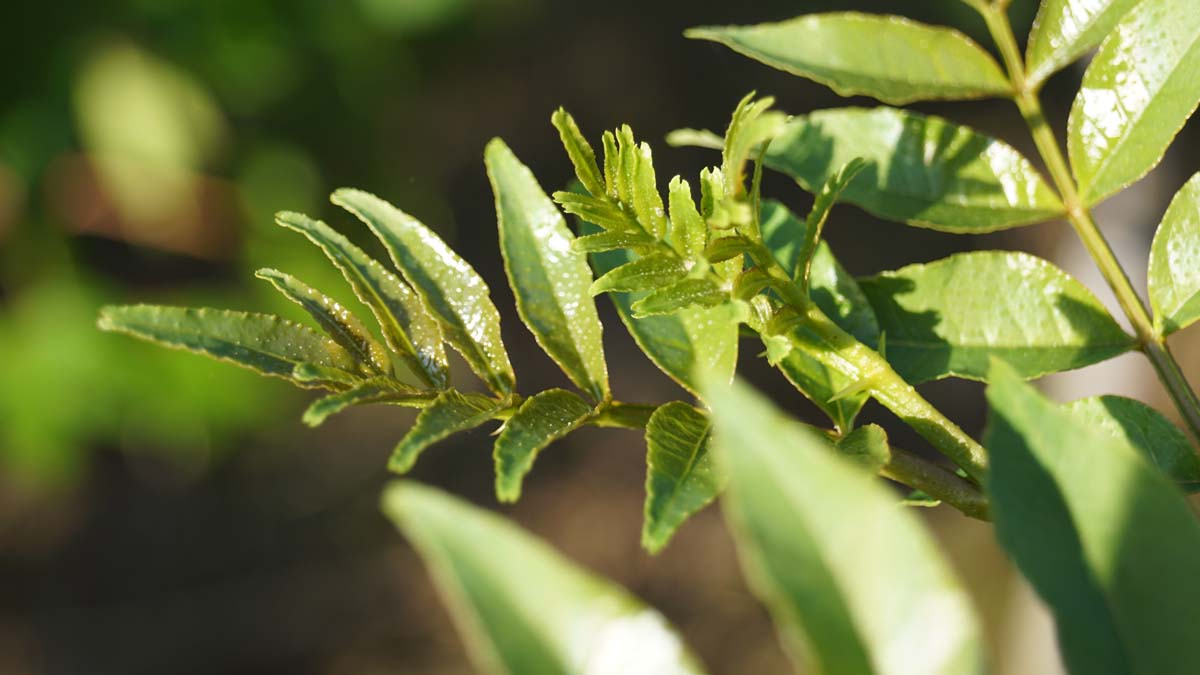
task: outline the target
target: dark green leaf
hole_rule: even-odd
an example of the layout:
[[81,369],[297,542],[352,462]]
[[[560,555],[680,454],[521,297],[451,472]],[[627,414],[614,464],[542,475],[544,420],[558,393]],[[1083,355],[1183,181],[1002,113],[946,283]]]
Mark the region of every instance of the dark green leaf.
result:
[[292,372],[298,364],[312,364],[337,371],[340,379],[353,380],[357,366],[352,356],[336,343],[308,328],[276,316],[203,308],[199,309],[145,305],[108,306],[101,309],[98,325],[101,330],[124,333],[169,347],[188,350],[245,367],[264,375],[279,377],[303,384],[317,384],[295,379]]
[[599,400],[610,398],[608,376],[602,341],[602,328],[594,302],[589,292],[592,276],[585,254],[571,249],[574,237],[554,203],[545,195],[532,173],[499,138],[487,145],[485,161],[496,199],[500,243],[507,275],[515,296],[519,315],[541,346],[577,386]]
[[321,398],[311,404],[304,413],[303,418],[304,423],[311,427],[319,426],[330,416],[352,406],[365,403],[401,398],[413,401],[420,399],[429,400],[433,396],[429,394],[424,395],[418,390],[404,387],[384,378],[377,378],[359,384],[350,389]]
[[691,279],[690,277],[652,291],[631,305],[634,318],[638,319],[658,315],[672,314],[680,310],[691,307],[712,308],[730,300],[730,291],[722,287],[710,278]]
[[380,198],[360,190],[340,189],[333,194],[332,200],[361,219],[385,245],[393,261],[421,297],[427,310],[440,324],[447,340],[464,358],[473,370],[494,391],[501,394],[511,393],[515,385],[515,377],[501,338],[500,316],[489,296],[489,289],[477,272],[425,225]]
[[983,251],[959,254],[931,263],[914,265],[859,281],[887,338],[887,358],[900,375],[913,384],[953,375],[978,380],[986,377],[991,356],[1012,364],[1027,379],[1104,361],[1131,349],[1135,345],[1087,288],[1047,261],[1021,252]]
[[781,414],[769,402],[736,382],[732,390],[716,383],[705,388],[713,409],[718,466],[729,479],[728,490],[722,501],[750,587],[767,605],[791,651],[815,672],[854,675],[911,673],[957,675],[982,672],[982,647],[976,618],[968,597],[937,550],[933,539],[910,512],[897,508],[895,495],[848,460],[838,456],[820,435]]
[[643,256],[610,270],[602,275],[591,284],[590,293],[594,295],[609,292],[633,292],[653,289],[666,285],[683,278],[688,272],[683,260],[673,253],[659,252]]
[[477,394],[462,394],[452,389],[443,392],[427,407],[420,412],[411,428],[394,449],[387,467],[393,472],[404,473],[411,469],[422,452],[431,445],[455,433],[472,429],[490,420],[500,410],[506,407],[505,402]]
[[383,510],[418,550],[447,605],[479,671],[493,675],[701,675],[703,671],[662,616],[613,584],[580,569],[545,544],[501,518],[429,487],[398,481],[384,492]]
[[871,474],[875,474],[890,461],[891,453],[886,432],[876,424],[870,424],[856,428],[837,442],[837,449],[845,456],[866,468]]
[[992,453],[988,485],[998,538],[1056,617],[1061,654],[1073,673],[1182,675],[1194,672],[1194,627],[1200,624],[1200,584],[1196,584],[1196,570],[1200,568],[1200,525],[1182,494],[1136,450],[1103,429],[1087,425],[1038,394],[1009,367],[997,361],[987,393],[992,410],[985,443]]
[[523,478],[530,471],[537,456],[543,449],[585,423],[594,413],[593,408],[576,395],[561,389],[552,389],[540,393],[524,401],[510,419],[505,422],[494,446],[497,498],[503,502],[516,502],[520,497]]
[[829,178],[816,196],[813,206],[805,222],[805,236],[795,266],[790,269],[794,278],[800,283],[802,288],[808,289],[814,256],[821,241],[824,225],[832,208],[842,192],[866,165],[861,158],[854,158]]
[[281,293],[304,309],[332,339],[344,348],[360,363],[377,372],[386,373],[391,371],[390,358],[385,348],[377,342],[361,321],[342,305],[331,298],[293,277],[274,269],[261,269],[256,272],[257,277],[268,281]]
[[1166,475],[1189,492],[1200,491],[1200,459],[1185,435],[1159,412],[1139,401],[1118,396],[1107,395],[1081,399],[1063,407],[1084,426],[1103,431],[1138,450]]
[[342,273],[359,299],[371,309],[381,327],[384,338],[390,349],[401,357],[413,374],[435,387],[441,388],[448,385],[449,369],[439,326],[427,313],[411,288],[343,236],[324,223],[297,213],[284,212],[276,215],[276,223],[302,234],[319,247]]
[[918,23],[899,17],[848,12],[808,15],[786,21],[750,26],[701,27],[685,32],[688,37],[717,41],[740,53],[781,70],[825,84],[843,96],[866,95],[897,105],[919,100],[976,98],[1011,95],[1011,86],[993,58],[970,39],[955,30]]
[[1083,201],[1090,206],[1139,179],[1157,165],[1173,139],[1200,102],[1200,14],[1194,0],[1142,0],[1124,15],[1111,35],[1105,40],[1086,72],[1070,115],[1068,139],[1069,155]]
[[1173,199],[1154,237],[1149,262],[1149,298],[1154,311],[1155,330],[1162,337],[1189,325],[1200,318],[1200,173],[1196,173]]
[[[793,119],[769,147],[765,165],[795,178],[804,189],[815,193],[846,163],[861,156],[868,165],[843,193],[844,199],[882,218],[955,233],[979,233],[1035,223],[1055,218],[1064,212],[1060,201],[1027,159],[1005,143],[939,118],[890,108],[865,109],[847,108],[820,111]],[[674,142],[697,140],[694,135],[674,135],[669,139]]]
[[584,187],[591,195],[600,196],[605,194],[604,179],[597,164],[594,150],[583,135],[572,116],[561,107],[556,110],[551,119],[552,123],[559,132],[562,143],[575,169],[576,175]]
[[1026,79],[1031,86],[1035,86],[1097,45],[1106,37],[1124,14],[1140,0],[1043,0],[1040,7],[1030,35],[1026,56],[1027,72]]
[[646,492],[642,545],[653,554],[659,552],[686,520],[715,499],[723,484],[714,468],[708,450],[711,426],[706,413],[680,401],[672,401],[656,409],[646,427],[647,459]]

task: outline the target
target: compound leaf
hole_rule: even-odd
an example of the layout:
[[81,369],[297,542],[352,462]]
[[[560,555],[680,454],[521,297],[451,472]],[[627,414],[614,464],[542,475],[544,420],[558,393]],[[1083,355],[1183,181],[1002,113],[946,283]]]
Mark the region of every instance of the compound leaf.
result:
[[882,331],[886,334],[887,358],[900,375],[913,384],[949,376],[985,379],[993,355],[1011,364],[1027,379],[1104,361],[1131,349],[1135,344],[1086,287],[1049,262],[1022,252],[983,251],[958,254],[927,264],[917,264],[860,281],[860,285],[873,306]]
[[573,393],[560,389],[551,389],[537,394],[524,401],[510,419],[506,421],[496,441],[493,451],[496,475],[496,495],[501,502],[515,502],[520,496],[523,478],[530,471],[537,456],[543,449],[585,423],[594,413],[594,408]]
[[712,463],[709,451],[711,424],[705,413],[683,402],[673,401],[657,408],[646,425],[647,461],[646,490],[642,544],[650,553],[657,553],[665,546],[684,521],[715,499],[723,484]]
[[1194,175],[1173,199],[1155,235],[1151,249],[1148,275],[1149,296],[1154,313],[1155,331],[1163,337],[1183,328],[1200,318],[1200,173]]
[[974,42],[956,30],[922,24],[899,17],[846,12],[808,15],[786,21],[750,26],[705,27],[688,30],[685,36],[718,42],[742,54],[776,68],[824,84],[843,96],[866,95],[897,105],[920,100],[945,99],[966,99],[1010,95],[1011,87],[995,60]]
[[432,488],[404,481],[390,485],[383,495],[383,510],[416,548],[443,597],[478,669],[492,675],[540,674],[571,675],[702,675],[703,671],[662,616],[614,584],[582,570],[544,543],[502,518]]

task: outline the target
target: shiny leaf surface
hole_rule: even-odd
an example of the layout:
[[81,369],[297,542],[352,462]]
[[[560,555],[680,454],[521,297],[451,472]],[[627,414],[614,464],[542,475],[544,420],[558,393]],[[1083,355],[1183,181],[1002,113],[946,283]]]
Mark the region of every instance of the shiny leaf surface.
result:
[[379,378],[363,382],[346,391],[333,394],[314,401],[303,413],[303,422],[311,427],[319,426],[330,416],[352,406],[364,403],[401,398],[414,402],[423,399],[428,400],[433,394],[423,394],[417,390],[405,388],[383,378]]
[[1195,572],[1200,566],[1200,524],[1182,494],[1137,451],[1105,430],[1084,423],[1041,396],[1009,367],[997,362],[987,394],[992,410],[985,442],[993,459],[988,484],[998,538],[1056,617],[1060,650],[1071,673],[1130,673],[1182,674],[1194,671],[1194,626],[1200,624],[1200,589]]
[[1190,492],[1200,491],[1200,460],[1185,434],[1156,410],[1139,401],[1118,396],[1106,395],[1077,400],[1063,407],[1084,426],[1105,432],[1139,451],[1165,475],[1173,480],[1183,489]]
[[675,401],[657,407],[646,427],[647,461],[646,492],[642,544],[651,554],[660,551],[686,520],[715,499],[723,484],[713,466],[709,448],[711,425],[705,413],[683,402]]
[[448,607],[478,669],[491,675],[701,675],[703,671],[663,617],[616,585],[580,569],[549,546],[500,517],[434,489],[407,482],[391,484],[383,496],[383,510],[418,551]]
[[1043,0],[1033,25],[1026,52],[1027,81],[1036,86],[1051,75],[1077,59],[1100,43],[1110,32],[1124,14],[1141,0]]
[[1172,201],[1156,233],[1152,244],[1148,272],[1149,297],[1154,313],[1155,331],[1164,336],[1181,329],[1200,319],[1200,173],[1194,175]]
[[936,99],[965,99],[1007,95],[1011,88],[994,58],[959,31],[922,24],[899,17],[848,12],[808,15],[786,21],[752,26],[702,27],[685,32],[688,37],[717,41],[740,53],[781,70],[825,84],[843,96],[866,95],[893,104]]
[[881,330],[886,334],[887,358],[900,375],[913,384],[953,375],[973,379],[985,379],[992,356],[1012,364],[1027,379],[1104,361],[1133,348],[1133,340],[1117,324],[1087,288],[1047,261],[1021,252],[985,251],[959,254],[931,263],[914,265],[859,281],[875,310]]
[[500,244],[509,281],[514,293],[519,314],[541,346],[577,386],[599,401],[610,396],[602,339],[602,327],[589,288],[593,278],[585,254],[572,248],[574,237],[556,206],[542,190],[533,174],[501,140],[495,139],[486,147],[485,162],[496,200]]
[[1200,14],[1194,0],[1141,0],[1122,18],[1089,65],[1070,114],[1068,147],[1071,164],[1079,184],[1082,200],[1093,205],[1140,178],[1157,165],[1173,139],[1200,102]]
[[520,496],[523,478],[531,469],[538,454],[549,445],[577,428],[594,414],[593,407],[574,394],[561,389],[551,389],[537,394],[524,401],[510,419],[506,421],[495,443],[493,453],[495,465],[497,498],[503,502],[515,502]]
[[505,394],[514,390],[515,377],[501,338],[499,313],[490,298],[488,287],[477,272],[428,227],[380,198],[360,190],[340,189],[333,194],[332,200],[355,215],[366,224],[385,245],[393,261],[420,296],[427,310],[439,322],[447,340],[464,358],[473,370],[495,392]]
[[604,273],[591,284],[590,293],[596,295],[612,292],[632,292],[650,290],[666,285],[683,278],[687,272],[684,261],[674,254],[658,252],[640,257]]
[[462,394],[452,389],[443,392],[428,406],[419,413],[413,425],[394,449],[388,464],[389,471],[404,473],[411,469],[422,452],[431,445],[455,433],[472,429],[490,420],[496,412],[506,407],[506,403],[478,394]]
[[773,405],[741,384],[731,390],[721,385],[705,389],[714,411],[716,457],[730,484],[722,501],[750,587],[768,606],[790,651],[814,672],[843,675],[909,673],[957,675],[982,672],[982,650],[977,622],[968,597],[935,547],[933,539],[910,512],[897,508],[895,495],[848,460],[839,456],[819,434],[781,414]]
[[694,307],[710,308],[729,301],[729,292],[716,282],[709,278],[693,279],[689,277],[654,290],[632,304],[631,309],[635,319],[658,315],[671,314],[685,308]]

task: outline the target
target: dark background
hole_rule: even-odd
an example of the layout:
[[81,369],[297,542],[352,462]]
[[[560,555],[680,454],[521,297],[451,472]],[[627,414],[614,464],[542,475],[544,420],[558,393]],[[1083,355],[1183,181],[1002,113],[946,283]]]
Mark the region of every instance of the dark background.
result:
[[[198,304],[301,315],[251,276],[259,266],[279,267],[345,299],[340,279],[304,241],[270,225],[272,212],[288,208],[324,218],[376,253],[380,250],[325,195],[340,185],[363,187],[393,201],[440,231],[490,283],[524,394],[565,383],[516,318],[496,248],[493,203],[481,160],[486,140],[501,135],[551,190],[572,176],[548,115],[566,105],[590,137],[626,121],[655,146],[658,176],[693,175],[716,157],[705,150],[668,149],[659,139],[678,126],[723,129],[733,105],[749,90],[777,96],[780,108],[794,113],[847,104],[822,88],[680,34],[689,25],[762,22],[830,8],[888,11],[959,27],[990,47],[980,23],[959,0],[920,2],[553,2],[549,0],[210,0],[71,0],[41,4],[20,0],[0,7],[0,558],[0,672],[13,674],[266,673],[470,673],[452,628],[415,556],[376,510],[386,456],[413,413],[383,406],[354,409],[311,431],[298,422],[308,395],[227,366],[95,331],[96,309],[112,301]],[[712,508],[686,525],[666,552],[652,559],[638,547],[644,468],[641,440],[634,432],[585,429],[541,456],[520,504],[502,510],[591,568],[620,581],[669,615],[714,673],[788,673],[765,613],[744,588],[719,514]],[[984,605],[999,672],[1049,672],[1055,662],[1044,617],[992,546],[989,529],[941,508],[926,513]],[[1063,223],[984,236],[955,236],[879,222],[851,206],[835,211],[827,236],[849,270],[862,275],[971,248],[1020,247],[1054,258],[1095,286],[1096,277]],[[1166,199],[1196,169],[1194,124],[1153,177],[1100,211],[1135,279]],[[489,440],[481,430],[454,438],[424,455],[413,476],[494,508]],[[618,398],[654,403],[684,396],[637,351],[602,299],[609,362]],[[1125,358],[1114,366],[1048,382],[1052,394],[1120,390],[1163,403],[1143,363]],[[1000,136],[1034,156],[1014,105],[987,101],[916,106]],[[982,388],[948,380],[924,388],[929,397],[974,435],[984,424]],[[817,422],[814,409],[770,371],[746,342],[743,371],[800,416]],[[1062,128],[1081,69],[1055,76],[1044,98],[1051,119]],[[812,200],[787,181],[768,176],[767,191],[802,211]],[[873,406],[864,418],[885,423],[910,448],[922,443]],[[1032,19],[1034,4],[1017,0],[1011,13],[1021,35]],[[1193,368],[1198,349],[1181,339],[1176,347]]]

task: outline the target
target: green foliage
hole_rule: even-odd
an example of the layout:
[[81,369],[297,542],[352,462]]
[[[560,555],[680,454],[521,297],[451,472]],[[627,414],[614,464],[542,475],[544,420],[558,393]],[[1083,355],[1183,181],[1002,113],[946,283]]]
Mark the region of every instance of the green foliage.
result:
[[[340,189],[332,199],[363,220],[389,252],[395,273],[321,222],[287,212],[277,219],[319,245],[377,320],[383,339],[328,296],[280,271],[258,273],[306,310],[330,338],[270,315],[143,306],[104,308],[100,327],[213,356],[328,392],[303,417],[311,426],[354,404],[387,403],[421,409],[388,465],[407,472],[426,448],[454,433],[503,420],[493,448],[498,500],[516,501],[539,453],[582,426],[643,428],[647,447],[643,547],[659,552],[689,517],[720,496],[750,586],[770,609],[788,649],[807,668],[824,673],[976,673],[984,670],[978,621],[964,591],[907,505],[948,504],[975,518],[995,518],[998,539],[1056,616],[1063,659],[1074,673],[1184,673],[1194,669],[1189,632],[1200,622],[1200,526],[1180,490],[1200,490],[1200,461],[1187,437],[1159,412],[1130,399],[1104,395],[1060,406],[1043,399],[1021,380],[1102,362],[1133,349],[1148,355],[1192,432],[1200,438],[1200,404],[1163,339],[1200,318],[1200,175],[1173,200],[1151,248],[1149,316],[1087,209],[1151,170],[1200,99],[1200,19],[1185,0],[1044,0],[1023,60],[1001,0],[966,0],[983,18],[1004,60],[1006,75],[983,49],[956,32],[892,17],[829,13],[758,26],[697,29],[691,33],[846,93],[867,94],[888,102],[1004,96],[1013,99],[1027,122],[1055,187],[1010,145],[947,120],[893,108],[823,110],[792,118],[752,94],[737,103],[724,134],[682,130],[670,142],[719,149],[721,160],[695,177],[658,180],[650,147],[628,125],[600,134],[599,155],[571,116],[560,108],[551,117],[580,186],[551,196],[499,138],[488,144],[484,159],[495,196],[501,250],[521,321],[581,393],[554,388],[523,397],[500,336],[500,315],[482,278],[430,228],[376,196]],[[699,673],[698,668],[657,614],[567,563],[510,525],[430,489],[402,483],[388,490],[384,507],[427,560],[481,669],[497,673]],[[1050,263],[1019,251],[977,251],[856,280],[839,262],[823,234],[840,200],[892,221],[971,235],[1067,217],[1100,267],[1134,330],[1128,335],[1087,288]],[[594,295],[609,294],[625,327],[651,362],[699,400],[646,404],[613,400]],[[741,336],[758,338],[762,356],[829,418],[828,429],[800,424],[734,381]],[[991,417],[983,446],[938,411],[912,385],[949,376],[987,380]],[[1068,125],[1069,167],[1041,110],[1036,91],[1047,77],[1099,43]],[[893,447],[883,427],[855,424],[859,411],[872,398],[925,438],[948,462]],[[788,174],[815,198],[806,219],[761,194],[763,166]],[[457,350],[491,393],[451,387],[445,343]],[[879,483],[876,474],[905,486],[906,499]],[[563,215],[578,219],[578,238]]]

